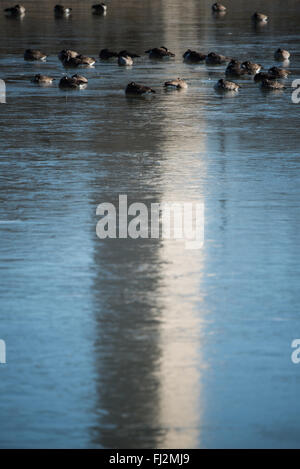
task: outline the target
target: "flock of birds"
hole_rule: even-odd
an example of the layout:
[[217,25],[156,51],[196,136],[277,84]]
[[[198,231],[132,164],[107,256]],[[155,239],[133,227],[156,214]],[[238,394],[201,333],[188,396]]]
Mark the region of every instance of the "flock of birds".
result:
[[[15,6],[7,8],[4,9],[5,14],[9,16],[20,17],[24,17],[26,10],[24,6],[19,4],[15,5]],[[54,12],[55,16],[59,17],[63,17],[70,16],[72,11],[72,8],[68,7],[64,7],[63,5],[56,5],[54,8]],[[98,15],[105,15],[107,11],[107,5],[103,3],[99,3],[101,4],[96,4],[91,6],[93,14]]]
[[[288,70],[274,66],[265,72],[261,72],[262,65],[248,61],[241,62],[234,58],[227,57],[213,52],[207,54],[188,49],[183,55],[184,62],[191,64],[221,65],[226,63],[225,77],[218,80],[214,88],[221,92],[237,92],[241,86],[230,79],[252,75],[255,82],[261,83],[261,88],[268,90],[280,90],[286,87],[280,80],[287,78],[290,73]],[[83,55],[74,50],[64,49],[57,56],[65,67],[73,68],[94,66],[96,58]],[[133,66],[135,58],[141,57],[139,55],[125,50],[118,52],[102,49],[99,54],[100,60],[106,60],[117,59],[119,66]],[[59,82],[59,87],[63,89],[81,89],[87,87],[88,79],[82,75],[74,74],[75,75],[62,77]],[[153,60],[162,60],[175,57],[174,53],[170,52],[167,48],[162,46],[144,51]],[[155,90],[147,86],[132,82],[127,85],[125,92],[129,95],[142,95],[155,93]],[[29,61],[46,61],[47,55],[39,50],[27,49],[24,54],[24,60]],[[24,6],[18,4],[4,10],[5,14],[16,17],[21,17],[25,15],[26,11]],[[189,86],[185,80],[178,78],[164,83],[165,88],[185,89]],[[274,59],[280,62],[289,63],[290,52],[279,47],[274,54]],[[35,84],[44,85],[51,85],[55,79],[46,75],[36,74],[32,80]],[[54,8],[55,16],[62,17],[71,15],[72,9],[57,4]],[[268,15],[256,12],[252,15],[252,21],[259,24],[264,24],[268,22]],[[92,5],[92,12],[96,15],[105,15],[108,7],[103,3]],[[212,11],[217,14],[226,14],[227,7],[217,2],[212,5]]]

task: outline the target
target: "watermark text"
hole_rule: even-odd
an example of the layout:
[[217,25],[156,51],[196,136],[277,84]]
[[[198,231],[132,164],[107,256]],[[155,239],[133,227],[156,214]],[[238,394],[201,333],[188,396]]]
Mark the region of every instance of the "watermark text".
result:
[[6,364],[6,344],[4,340],[0,339],[0,364]]
[[189,202],[151,203],[149,208],[145,203],[137,202],[133,203],[128,206],[127,199],[127,195],[119,195],[119,200],[117,206],[111,203],[105,202],[98,205],[96,212],[101,217],[96,226],[96,233],[99,239],[104,239],[108,238],[115,239],[123,239],[127,238],[136,239],[140,238],[149,239],[166,239],[170,240],[183,241],[186,249],[201,249],[204,243],[204,202]]

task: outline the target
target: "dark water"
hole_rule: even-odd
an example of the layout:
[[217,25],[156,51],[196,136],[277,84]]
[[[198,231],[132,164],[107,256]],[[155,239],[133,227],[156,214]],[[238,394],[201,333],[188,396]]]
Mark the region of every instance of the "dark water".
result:
[[[222,19],[211,16],[211,1],[175,0],[110,0],[106,17],[91,17],[89,2],[67,2],[74,9],[72,18],[55,21],[52,9],[56,1],[24,1],[29,13],[20,21],[0,16],[0,78],[7,82],[7,105],[1,105],[0,212],[1,327],[0,336],[7,344],[7,365],[0,365],[0,447],[113,447],[204,448],[227,447],[300,447],[299,400],[300,366],[291,363],[291,341],[300,336],[299,295],[299,161],[299,105],[291,103],[291,87],[279,93],[263,93],[249,76],[237,97],[220,97],[213,90],[214,81],[223,76],[224,67],[190,66],[182,63],[181,55],[188,47],[258,61],[266,67],[274,65],[273,53],[279,46],[291,50],[291,79],[300,77],[299,34],[300,6],[297,0],[254,2],[227,0],[228,12]],[[99,240],[95,234],[97,204],[117,201],[118,194],[127,194],[130,201],[152,202],[184,200],[205,202],[205,243],[203,249],[191,252],[178,242],[157,240]],[[177,56],[167,63],[151,63],[145,55],[130,69],[121,69],[114,63],[99,63],[83,72],[89,79],[88,89],[66,94],[56,86],[41,89],[29,81],[38,71],[60,78],[65,71],[55,55],[65,46],[96,57],[102,48],[129,49],[141,54],[148,48],[166,44]],[[127,99],[123,93],[127,83],[133,80],[153,86],[158,90],[153,99]],[[165,79],[184,77],[190,85],[185,93],[165,93],[161,86]],[[23,50],[29,47],[41,49],[50,55],[46,63],[24,63]],[[258,8],[271,16],[268,26],[255,29],[248,17]]]

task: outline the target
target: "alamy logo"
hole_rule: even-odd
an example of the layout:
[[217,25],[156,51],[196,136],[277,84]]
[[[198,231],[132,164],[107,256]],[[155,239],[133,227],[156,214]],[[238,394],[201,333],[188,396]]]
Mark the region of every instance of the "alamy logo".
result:
[[296,88],[295,89],[292,93],[292,97],[291,98],[293,103],[296,104],[300,103],[300,79],[294,79],[292,83],[292,88]]
[[295,349],[292,353],[291,356],[291,361],[295,364],[299,364],[300,362],[300,339],[294,339],[291,344],[291,347]]
[[0,364],[5,364],[6,362],[6,344],[4,340],[0,339]]
[[135,239],[139,238],[150,239],[169,239],[185,242],[185,249],[199,249],[203,246],[204,240],[204,203],[184,202],[158,203],[151,203],[149,209],[146,204],[138,202],[132,203],[128,208],[127,199],[127,195],[119,195],[119,200],[118,207],[111,203],[106,202],[98,205],[96,212],[101,218],[98,222],[96,228],[96,234],[101,239],[111,238],[114,239],[123,239],[128,238]]
[[0,79],[0,103],[5,104],[6,102],[6,86],[5,81]]

